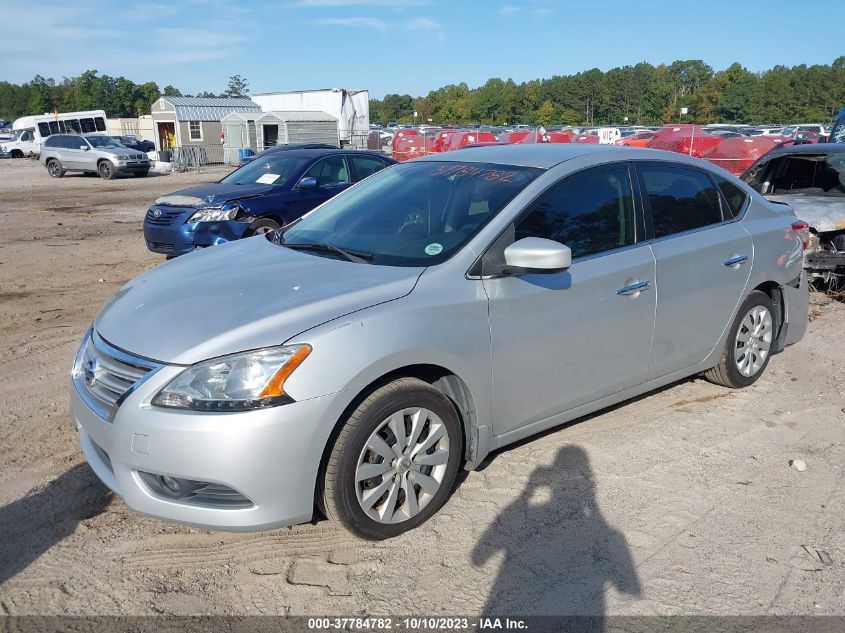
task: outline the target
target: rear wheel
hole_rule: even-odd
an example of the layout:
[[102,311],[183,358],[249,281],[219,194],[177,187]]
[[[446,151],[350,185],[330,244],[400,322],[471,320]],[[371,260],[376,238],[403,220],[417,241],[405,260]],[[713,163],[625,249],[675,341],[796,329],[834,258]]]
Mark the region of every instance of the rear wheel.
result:
[[250,224],[245,233],[245,237],[269,233],[278,229],[282,226],[277,222],[269,218],[261,218]]
[[99,163],[98,168],[98,172],[99,176],[103,179],[111,180],[116,177],[116,170],[110,161],[104,160]]
[[60,178],[65,175],[65,171],[63,167],[60,162],[56,159],[51,159],[47,161],[47,169],[50,176],[54,178]]
[[345,421],[332,448],[324,471],[320,500],[327,517],[363,539],[379,540],[396,536],[421,524],[433,515],[445,502],[455,482],[462,454],[463,436],[458,416],[450,400],[428,384],[415,378],[401,378],[377,389],[365,399]]
[[732,388],[742,388],[753,384],[764,372],[769,361],[774,342],[775,330],[774,308],[771,299],[763,292],[753,291],[740,307],[727,339],[726,346],[718,365],[705,373],[705,378],[713,383]]

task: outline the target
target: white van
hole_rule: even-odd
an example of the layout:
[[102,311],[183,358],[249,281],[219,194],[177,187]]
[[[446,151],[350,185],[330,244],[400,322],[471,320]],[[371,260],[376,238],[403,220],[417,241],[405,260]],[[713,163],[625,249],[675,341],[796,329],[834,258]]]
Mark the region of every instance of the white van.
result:
[[13,158],[22,158],[26,156],[39,156],[42,141],[53,134],[62,133],[74,133],[85,134],[97,132],[107,133],[108,122],[104,110],[61,113],[47,113],[40,115],[21,117],[13,122],[14,138],[0,145],[0,153],[7,154]]

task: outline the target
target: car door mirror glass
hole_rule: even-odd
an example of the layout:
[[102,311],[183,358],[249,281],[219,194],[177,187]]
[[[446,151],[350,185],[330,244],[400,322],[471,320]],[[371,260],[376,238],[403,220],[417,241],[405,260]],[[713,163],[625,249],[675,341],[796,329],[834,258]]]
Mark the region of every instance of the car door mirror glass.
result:
[[79,148],[81,150],[86,151],[90,148],[86,145],[80,145]]
[[506,274],[532,273],[552,273],[564,271],[571,266],[571,251],[569,247],[553,240],[535,237],[526,237],[515,242],[504,250],[505,268]]
[[312,177],[304,177],[299,181],[298,186],[301,189],[306,190],[310,189],[314,189],[318,187],[318,183],[316,178]]

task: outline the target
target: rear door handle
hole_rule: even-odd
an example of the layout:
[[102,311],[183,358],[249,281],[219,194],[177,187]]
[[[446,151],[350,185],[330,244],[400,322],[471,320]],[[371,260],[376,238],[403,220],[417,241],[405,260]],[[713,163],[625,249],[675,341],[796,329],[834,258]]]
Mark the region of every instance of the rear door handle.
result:
[[616,291],[617,295],[626,296],[630,296],[637,295],[641,292],[648,289],[652,286],[652,282],[648,280],[641,281],[629,284],[620,288]]
[[744,255],[738,255],[724,261],[723,265],[730,268],[737,268],[748,261],[748,257]]

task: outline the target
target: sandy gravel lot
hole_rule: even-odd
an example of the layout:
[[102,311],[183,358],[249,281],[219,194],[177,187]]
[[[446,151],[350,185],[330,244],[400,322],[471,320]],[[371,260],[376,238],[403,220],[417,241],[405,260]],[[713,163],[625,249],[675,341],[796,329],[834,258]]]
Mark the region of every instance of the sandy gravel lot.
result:
[[[83,461],[67,413],[68,372],[77,341],[99,307],[127,279],[162,260],[144,249],[140,224],[147,205],[158,195],[213,178],[208,173],[106,182],[77,175],[54,181],[35,162],[4,160],[0,168],[0,614],[406,614],[410,613],[739,614],[845,614],[845,337],[845,305],[817,296],[807,337],[773,360],[765,377],[749,390],[732,391],[692,379],[496,453],[479,471],[468,473],[441,513],[422,528],[394,540],[376,544],[357,542],[325,521],[250,536],[207,532],[136,516],[98,482]],[[805,459],[809,469],[799,473],[787,464],[791,458]]]

